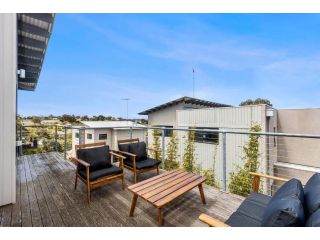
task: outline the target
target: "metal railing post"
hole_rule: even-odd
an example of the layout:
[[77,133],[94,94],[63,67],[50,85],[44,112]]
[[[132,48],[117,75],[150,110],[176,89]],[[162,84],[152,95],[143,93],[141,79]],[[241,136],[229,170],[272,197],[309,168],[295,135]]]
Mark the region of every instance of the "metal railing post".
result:
[[164,169],[165,153],[165,129],[163,126],[161,130],[162,136],[162,161],[161,165],[162,163],[162,168]]
[[130,139],[134,138],[133,137],[133,130],[131,126],[130,128]]
[[64,127],[64,131],[65,129],[64,134],[64,158],[66,159],[67,158],[66,154],[67,156],[67,127]]
[[21,139],[19,139],[21,142],[21,146],[19,148],[19,155],[22,156],[22,151],[23,153],[22,148],[22,137],[23,133],[22,135],[23,128],[21,124],[20,126],[20,129],[19,136],[20,134],[19,138]]
[[222,169],[222,187],[223,191],[227,192],[227,176],[226,157],[227,159],[226,152],[226,133],[224,132],[221,133],[222,146],[221,151]]
[[58,136],[57,131],[57,125],[55,125],[55,151],[59,150],[58,149],[57,140]]

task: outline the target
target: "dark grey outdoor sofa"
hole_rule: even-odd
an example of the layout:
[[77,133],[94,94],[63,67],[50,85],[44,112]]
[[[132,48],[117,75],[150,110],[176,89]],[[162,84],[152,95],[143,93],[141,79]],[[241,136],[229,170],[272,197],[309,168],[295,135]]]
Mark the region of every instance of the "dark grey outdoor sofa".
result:
[[[242,203],[237,210],[237,211],[232,214],[227,221],[223,222],[204,214],[200,215],[199,219],[204,222],[213,227],[304,227],[320,227],[320,173],[315,173],[303,187],[300,181],[296,179],[289,180],[265,175],[264,174],[252,173],[254,177],[253,186],[253,191]],[[285,182],[276,192],[272,197],[259,193],[258,192],[260,180],[260,176],[278,181]]]

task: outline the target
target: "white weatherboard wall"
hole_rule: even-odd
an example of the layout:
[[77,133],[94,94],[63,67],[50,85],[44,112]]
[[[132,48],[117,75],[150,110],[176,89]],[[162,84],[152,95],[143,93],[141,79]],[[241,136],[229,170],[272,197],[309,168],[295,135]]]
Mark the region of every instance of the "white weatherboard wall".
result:
[[[262,131],[266,131],[266,105],[252,105],[254,106],[234,107],[211,108],[183,111],[177,111],[177,127],[181,128],[198,127],[203,127],[224,129],[242,131],[248,131],[252,123],[256,123],[261,125]],[[195,143],[196,151],[196,157],[197,161],[204,169],[215,168],[216,179],[221,183],[223,174],[222,151],[222,138],[220,133],[219,140],[219,144]],[[226,134],[226,153],[227,183],[229,183],[229,174],[235,170],[236,165],[241,165],[244,163],[243,158],[243,147],[248,140],[248,135],[234,134]],[[260,171],[265,172],[267,164],[265,156],[266,154],[265,139],[261,137],[260,144]],[[184,132],[179,132],[179,151],[181,156],[183,156],[184,144]]]
[[16,23],[17,21],[16,14],[0,14],[0,206],[6,204],[15,203],[16,199],[16,157],[15,153],[16,141],[16,101],[17,63],[17,27]]
[[[186,129],[195,127],[214,128],[241,131],[248,131],[252,123],[257,123],[261,125],[263,131],[267,131],[266,112],[268,107],[265,105],[256,105],[252,106],[215,108],[207,108],[188,110],[176,110],[176,122],[174,125],[178,128]],[[222,185],[223,167],[221,159],[222,153],[222,139],[220,133],[219,140],[219,144],[195,143],[196,152],[195,153],[197,161],[204,169],[214,169],[216,174],[216,180]],[[227,148],[226,152],[227,160],[227,183],[229,183],[229,173],[235,170],[235,165],[243,165],[243,146],[248,140],[248,135],[232,134],[226,134],[226,144]],[[267,147],[266,146],[266,140],[263,136],[260,140],[260,171],[265,173],[268,163],[266,156]],[[186,133],[185,131],[177,131],[179,144],[178,153],[180,162],[182,162],[185,147]],[[148,138],[149,146],[153,144],[152,130],[148,130]],[[165,137],[165,144],[167,145],[170,139],[169,137]],[[271,121],[276,127],[276,121]],[[269,146],[268,150],[272,151]]]

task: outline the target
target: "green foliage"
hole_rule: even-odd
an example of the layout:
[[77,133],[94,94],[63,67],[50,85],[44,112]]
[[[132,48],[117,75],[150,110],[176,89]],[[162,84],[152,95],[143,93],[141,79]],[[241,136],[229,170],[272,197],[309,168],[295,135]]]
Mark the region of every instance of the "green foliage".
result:
[[[157,129],[153,129],[152,136],[153,134],[153,141],[152,148],[155,149],[159,150],[161,149],[160,138],[160,131]],[[155,158],[157,157],[155,151],[151,151],[151,155],[154,159]],[[162,155],[161,150],[158,154],[158,158],[161,159],[162,157]]]
[[182,167],[183,169],[189,172],[193,172],[196,170],[195,161],[196,161],[195,156],[195,132],[193,131],[188,131],[187,137],[185,142],[185,146],[183,158]]
[[[244,164],[245,165],[241,166],[237,165],[235,172],[230,173],[230,178],[231,180],[229,186],[229,192],[237,194],[243,196],[247,196],[250,194],[252,185],[253,177],[248,173],[252,172],[256,172],[259,166],[259,162],[258,159],[260,155],[259,152],[259,143],[260,135],[250,135],[247,143],[243,146],[244,158],[243,156]],[[250,132],[259,132],[262,130],[260,124],[252,124],[250,128]]]
[[239,106],[253,105],[264,104],[269,105],[267,106],[272,106],[271,102],[269,101],[271,100],[260,98],[258,98],[254,100],[250,99],[248,99],[240,103]]
[[173,170],[179,168],[178,155],[178,141],[176,132],[173,132],[173,133],[167,146],[166,159],[165,157],[164,168],[166,170]]
[[201,170],[201,175],[205,177],[206,177],[206,179],[205,183],[210,186],[212,186],[216,188],[220,188],[219,184],[216,182],[215,177],[215,171],[212,169],[209,169],[205,170]]

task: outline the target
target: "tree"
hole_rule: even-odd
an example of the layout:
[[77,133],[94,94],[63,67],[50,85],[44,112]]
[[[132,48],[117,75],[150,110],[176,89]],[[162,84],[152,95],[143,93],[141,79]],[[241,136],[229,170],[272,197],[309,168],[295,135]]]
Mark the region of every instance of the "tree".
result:
[[258,98],[254,100],[250,99],[248,99],[240,103],[239,106],[253,105],[264,104],[269,105],[267,106],[272,106],[271,102],[268,99]]
[[[252,185],[253,178],[250,174],[250,172],[254,172],[258,171],[259,163],[258,159],[260,155],[259,152],[259,143],[260,135],[250,135],[247,143],[243,147],[244,155],[243,159],[245,163],[241,166],[237,165],[235,172],[230,173],[230,178],[231,180],[229,186],[229,192],[237,194],[243,196],[247,196],[250,194]],[[260,132],[262,129],[259,124],[253,124],[250,128],[250,132]]]
[[183,169],[189,172],[193,172],[196,170],[195,159],[195,132],[193,131],[188,131],[187,137],[185,143],[185,147],[184,152],[182,165]]
[[64,122],[75,123],[77,120],[77,118],[73,115],[64,114],[60,117],[60,121]]
[[[153,129],[152,133],[153,137],[153,142],[152,147],[157,150],[159,150],[161,149],[160,138],[160,133],[158,129]],[[151,151],[151,154],[153,158],[156,158],[157,157],[155,151]],[[160,151],[158,157],[159,158],[161,159],[162,157],[161,151]]]
[[41,118],[39,117],[34,116],[33,118],[32,116],[32,122],[35,124],[40,124],[41,122]]
[[167,146],[166,158],[165,159],[164,166],[165,170],[173,170],[179,168],[178,155],[178,141],[176,132],[173,132],[173,133]]

